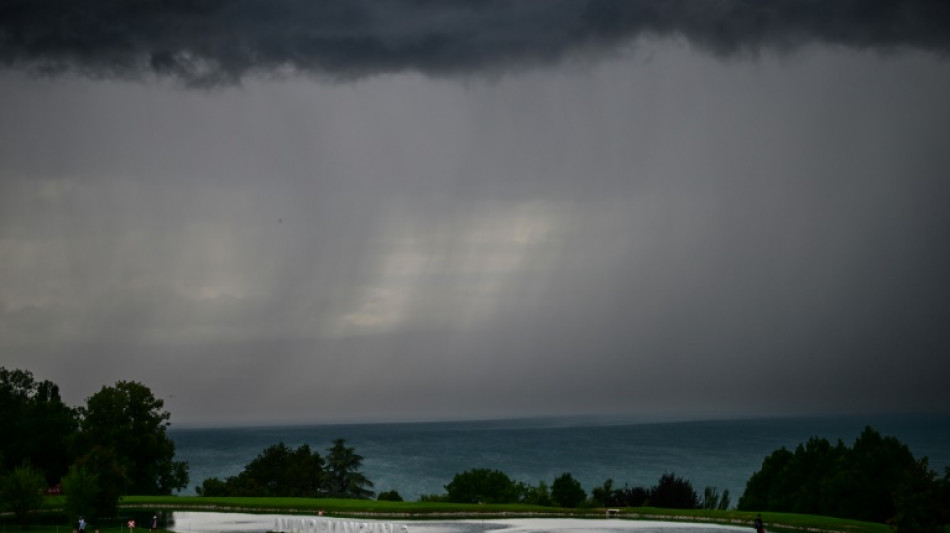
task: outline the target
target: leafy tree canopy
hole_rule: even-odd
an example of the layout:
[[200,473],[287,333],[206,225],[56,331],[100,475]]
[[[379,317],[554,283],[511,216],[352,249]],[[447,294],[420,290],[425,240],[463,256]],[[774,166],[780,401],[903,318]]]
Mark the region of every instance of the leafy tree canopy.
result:
[[711,510],[726,510],[730,507],[731,501],[730,493],[728,489],[725,489],[721,495],[716,487],[708,486],[704,490],[704,494],[700,503],[700,508]]
[[866,427],[851,448],[839,441],[834,446],[827,440],[814,437],[796,447],[794,452],[781,448],[766,457],[760,469],[752,475],[738,504],[739,510],[748,510],[805,513],[878,522],[890,521],[895,524],[905,517],[905,531],[924,531],[916,527],[907,528],[906,524],[933,523],[937,518],[920,516],[921,510],[933,508],[930,502],[939,497],[940,487],[935,475],[925,464],[915,460],[908,447],[893,437],[884,437],[871,427]]
[[69,450],[63,444],[76,430],[78,421],[75,410],[65,405],[61,400],[58,386],[49,381],[36,382],[31,372],[24,370],[10,370],[0,367],[0,436],[0,470],[7,470],[27,462],[42,473],[47,484],[54,484],[65,474],[71,461]]
[[649,505],[654,507],[688,509],[695,509],[700,507],[699,497],[688,480],[679,477],[672,473],[665,473],[660,478],[657,484],[651,489],[649,497]]
[[244,469],[239,475],[230,477],[223,482],[217,478],[206,479],[196,491],[200,496],[258,496],[281,497],[317,497],[322,495],[325,478],[322,458],[306,444],[293,450],[281,442],[265,449],[253,460]]
[[[118,502],[122,494],[125,494],[128,481],[124,465],[113,449],[96,445],[90,450],[77,460],[74,467],[85,471],[94,476],[97,482],[96,490],[92,494],[79,496],[83,499],[87,497],[91,500],[92,512],[85,515],[94,518],[115,516]],[[77,495],[66,491],[67,501],[75,499]],[[86,490],[92,487],[85,485],[81,490]],[[68,490],[64,486],[64,491]]]
[[63,491],[66,497],[65,510],[68,516],[96,516],[96,506],[100,491],[99,482],[99,475],[91,472],[87,467],[76,465],[72,466],[62,481]]
[[0,479],[0,502],[12,512],[24,527],[28,526],[31,514],[41,507],[43,499],[43,490],[45,486],[45,481],[41,472],[28,464],[24,464],[16,468],[9,474]]
[[[223,481],[217,478],[207,478],[196,490],[199,496],[249,496],[304,497],[369,498],[375,494],[366,488],[374,485],[360,470],[363,459],[352,447],[346,447],[344,439],[336,439],[328,450],[326,461],[306,443],[294,450],[281,442],[265,449],[236,476],[232,476]],[[399,494],[393,491],[384,495],[389,498]]]
[[382,501],[389,501],[400,502],[404,501],[402,497],[397,490],[394,489],[389,491],[382,491],[377,495],[377,500]]
[[548,485],[542,479],[536,486],[532,486],[525,483],[517,483],[518,490],[521,495],[521,503],[544,506],[551,506],[553,503]]
[[504,473],[498,470],[493,470],[485,468],[476,468],[455,475],[452,481],[446,486],[448,501],[456,503],[514,503],[519,501],[519,491],[517,485]]
[[130,381],[119,381],[112,387],[105,387],[87,399],[87,405],[79,410],[81,416],[79,442],[82,449],[90,450],[97,446],[111,450],[124,471],[128,484],[125,489],[131,493],[146,495],[162,495],[171,494],[173,490],[184,488],[188,483],[187,463],[174,460],[175,444],[166,434],[170,414],[163,409],[164,401],[155,397],[150,389],[141,383]]
[[573,508],[579,506],[585,501],[587,496],[579,481],[574,478],[571,474],[565,472],[554,479],[551,489],[551,498],[557,505],[567,508]]

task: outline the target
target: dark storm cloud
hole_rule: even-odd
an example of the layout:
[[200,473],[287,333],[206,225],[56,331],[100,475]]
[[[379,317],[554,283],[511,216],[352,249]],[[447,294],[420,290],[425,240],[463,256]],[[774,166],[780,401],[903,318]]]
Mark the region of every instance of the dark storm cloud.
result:
[[242,0],[111,1],[65,2],[28,0],[0,2],[0,62],[4,67],[48,74],[72,72],[94,77],[140,78],[153,76],[173,78],[192,85],[232,84],[248,76],[299,73],[345,79],[389,72],[416,71],[436,76],[479,70],[502,71],[557,61],[573,54],[612,48],[642,37],[682,38],[718,56],[754,54],[765,48],[788,51],[813,42],[879,50],[908,47],[932,51],[944,57],[950,48],[950,5],[940,1],[790,1],[762,2],[733,0],[504,2],[350,1],[264,1]]

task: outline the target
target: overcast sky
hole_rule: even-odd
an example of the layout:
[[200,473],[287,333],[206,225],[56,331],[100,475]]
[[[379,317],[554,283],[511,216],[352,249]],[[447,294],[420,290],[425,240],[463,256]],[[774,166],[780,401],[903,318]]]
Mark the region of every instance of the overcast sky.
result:
[[950,7],[941,2],[550,1],[546,2],[183,1],[179,2],[0,2],[0,366],[27,369],[58,384],[71,406],[118,380],[140,380],[165,402],[175,424],[381,421],[598,414],[655,419],[950,410],[950,69]]

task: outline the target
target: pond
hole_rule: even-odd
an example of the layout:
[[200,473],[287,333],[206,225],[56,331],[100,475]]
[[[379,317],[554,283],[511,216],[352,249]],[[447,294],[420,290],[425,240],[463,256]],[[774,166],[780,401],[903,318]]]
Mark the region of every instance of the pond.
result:
[[618,533],[629,531],[640,533],[749,533],[751,528],[733,526],[609,518],[599,519],[553,518],[512,518],[444,520],[412,520],[398,521],[342,518],[321,516],[208,512],[174,512],[167,529],[179,533],[262,533],[272,531],[287,533],[487,533]]

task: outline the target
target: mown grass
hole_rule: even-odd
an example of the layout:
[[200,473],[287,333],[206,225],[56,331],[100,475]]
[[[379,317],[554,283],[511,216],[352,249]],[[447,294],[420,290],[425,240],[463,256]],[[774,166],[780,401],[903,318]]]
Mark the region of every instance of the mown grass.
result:
[[[92,526],[102,533],[128,533],[125,523],[128,516],[146,516],[155,511],[203,511],[296,514],[315,514],[320,511],[331,517],[354,517],[395,518],[401,520],[472,518],[551,517],[604,518],[607,510],[594,508],[565,509],[517,504],[465,504],[422,502],[394,502],[366,500],[299,498],[257,498],[174,496],[126,496],[120,504],[120,518]],[[762,513],[768,530],[858,533],[892,533],[888,525],[819,516],[782,513]],[[755,512],[700,510],[683,510],[636,507],[619,509],[614,518],[637,520],[683,521],[748,527],[750,532]],[[71,533],[73,521],[60,513],[62,498],[51,497],[46,499],[43,512],[29,529],[30,533]],[[0,533],[20,531],[8,516],[0,526]],[[148,529],[139,527],[138,532],[147,533]]]

